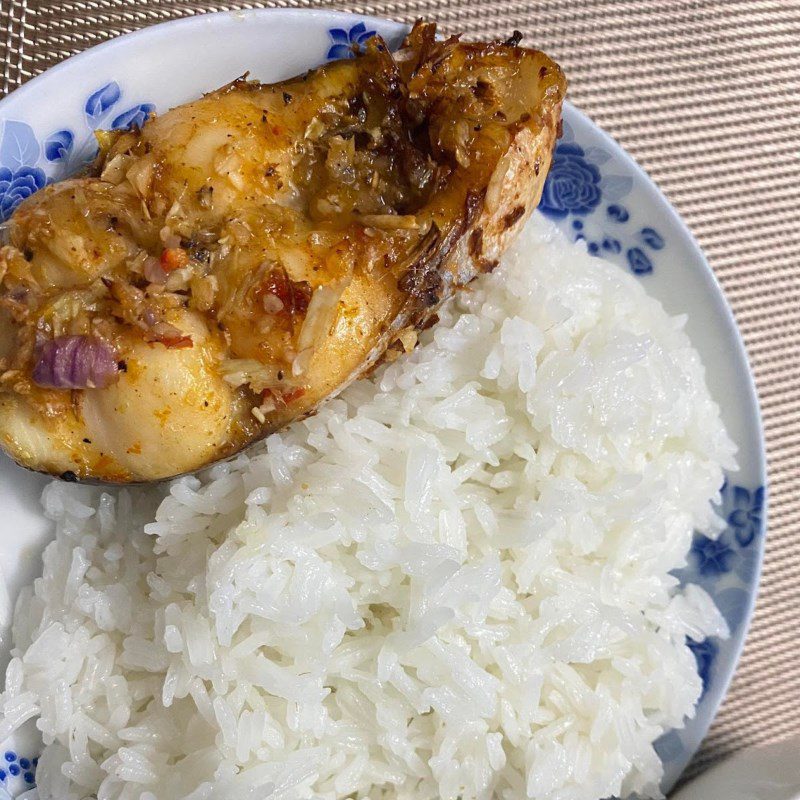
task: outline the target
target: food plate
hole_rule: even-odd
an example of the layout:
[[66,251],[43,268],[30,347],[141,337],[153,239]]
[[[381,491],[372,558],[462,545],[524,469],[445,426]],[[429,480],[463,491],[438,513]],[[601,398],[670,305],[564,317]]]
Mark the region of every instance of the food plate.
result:
[[[657,745],[665,764],[664,790],[670,788],[704,737],[733,674],[753,608],[762,557],[765,523],[763,440],[756,398],[741,339],[718,284],[691,234],[649,178],[619,146],[569,103],[564,109],[564,130],[539,208],[573,238],[585,240],[587,248],[635,274],[672,314],[687,314],[687,330],[706,365],[709,388],[720,404],[727,429],[739,448],[739,470],[728,475],[721,512],[728,526],[716,541],[698,535],[680,580],[698,583],[712,595],[729,623],[731,638],[692,643],[705,689],[695,717],[681,730],[666,734]],[[396,46],[406,29],[396,22],[323,11],[261,10],[206,15],[155,26],[97,47],[63,63],[35,79],[0,103],[0,214],[6,218],[18,202],[48,182],[73,174],[95,154],[94,131],[140,123],[152,110],[163,111],[248,72],[265,82],[287,78],[328,59],[347,57],[375,31]],[[10,611],[17,591],[41,570],[39,555],[51,532],[37,501],[46,479],[20,470],[3,457],[0,461],[0,567],[4,578],[0,595],[0,667],[8,660]],[[12,797],[30,788],[35,780],[36,741],[22,737],[3,744],[0,779]]]

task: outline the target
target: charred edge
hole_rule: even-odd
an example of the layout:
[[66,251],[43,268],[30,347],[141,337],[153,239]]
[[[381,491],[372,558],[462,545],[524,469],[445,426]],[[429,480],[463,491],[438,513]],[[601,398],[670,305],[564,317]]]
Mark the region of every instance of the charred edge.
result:
[[460,35],[453,35],[446,39],[436,40],[436,24],[418,20],[403,40],[400,50],[406,51],[406,55],[412,60],[404,60],[401,65],[401,70],[406,79],[424,72],[435,75],[452,53],[453,49],[460,41]]
[[518,46],[521,41],[523,37],[522,32],[518,30],[514,30],[511,36],[503,43],[507,46],[514,47]]
[[74,483],[78,482],[78,477],[74,471],[69,470],[64,472],[59,476],[63,481],[67,482]]
[[249,80],[250,71],[248,70],[238,77],[218,89],[203,93],[204,97],[227,94],[237,90],[248,89],[253,89],[253,84]]
[[418,55],[414,67],[414,72],[418,72],[423,65],[427,64],[436,45],[436,23],[420,22],[419,26],[414,29],[406,39],[407,47],[417,51]]
[[483,250],[483,232],[482,228],[475,228],[470,235],[468,243],[468,249],[471,256],[475,259],[480,258]]
[[494,92],[491,84],[481,78],[476,83],[472,88],[473,95],[478,99],[490,102],[494,99]]
[[464,229],[468,228],[476,221],[481,209],[485,195],[485,189],[481,191],[476,191],[470,190],[467,194],[465,202],[465,216],[463,224]]
[[439,322],[439,317],[437,313],[433,313],[426,318],[420,320],[415,326],[417,331],[422,331],[427,330],[432,327]]
[[364,82],[364,89],[368,95],[375,92],[397,102],[403,101],[404,97],[402,89],[403,81],[397,64],[388,52],[382,38],[377,35],[369,39],[369,43],[377,42],[378,62],[377,67],[374,72],[368,73]]
[[517,205],[513,210],[504,216],[503,223],[504,230],[507,230],[513,226],[517,221],[525,215],[525,205]]
[[449,229],[443,238],[435,222],[421,244],[420,251],[408,270],[398,282],[398,287],[403,291],[423,301],[424,305],[428,307],[436,306],[443,298],[442,290],[444,283],[440,269],[458,242],[477,219],[481,209],[485,192],[468,191],[465,201],[464,211],[459,220]]
[[437,272],[431,272],[426,274],[426,284],[421,299],[427,307],[434,307],[438,305],[441,299],[442,294],[443,282],[442,276]]
[[433,223],[430,229],[419,244],[414,260],[405,273],[398,281],[398,289],[414,297],[424,298],[437,281],[441,286],[441,276],[435,271],[442,258],[441,251],[446,245],[446,238],[443,239],[441,232],[437,225]]

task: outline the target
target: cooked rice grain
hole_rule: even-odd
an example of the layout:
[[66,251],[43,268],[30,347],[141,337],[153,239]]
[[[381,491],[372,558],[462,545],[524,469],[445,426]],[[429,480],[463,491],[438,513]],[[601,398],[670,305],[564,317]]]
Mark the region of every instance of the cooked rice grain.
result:
[[46,513],[57,522],[57,539],[45,550],[43,575],[17,602],[0,735],[36,715],[46,746],[37,774],[42,800],[248,800],[303,798],[574,800],[656,793],[662,769],[652,743],[692,712],[702,687],[685,636],[726,635],[725,621],[700,587],[679,588],[670,571],[685,564],[694,528],[714,533],[721,528],[712,506],[734,452],[704,382],[703,368],[681,327],[632,277],[567,242],[542,218],[535,218],[500,269],[480,279],[449,306],[415,352],[352,387],[320,411],[231,462],[160,489],[117,492],[53,482],[42,497]]

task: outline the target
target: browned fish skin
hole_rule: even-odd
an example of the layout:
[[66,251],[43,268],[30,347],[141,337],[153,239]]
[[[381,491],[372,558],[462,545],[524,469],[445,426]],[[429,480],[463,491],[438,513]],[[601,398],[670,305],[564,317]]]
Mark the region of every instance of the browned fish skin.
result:
[[357,58],[330,63],[301,77],[271,86],[240,80],[148,121],[141,131],[102,134],[100,154],[92,174],[47,187],[24,202],[7,225],[8,244],[0,250],[0,445],[22,465],[57,475],[122,483],[163,478],[202,467],[301,417],[380,361],[411,349],[442,301],[481,272],[490,270],[540,199],[558,130],[566,83],[559,67],[541,52],[520,47],[517,41],[463,44],[455,37],[437,43],[433,24],[418,23],[394,56],[377,37]]

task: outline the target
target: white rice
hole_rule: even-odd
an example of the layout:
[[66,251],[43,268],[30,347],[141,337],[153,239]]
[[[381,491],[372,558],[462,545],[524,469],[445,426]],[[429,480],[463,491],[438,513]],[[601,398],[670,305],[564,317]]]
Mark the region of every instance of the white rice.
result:
[[237,800],[334,798],[591,800],[634,792],[656,797],[662,768],[651,743],[692,713],[702,687],[685,636],[726,635],[726,624],[708,596],[696,586],[681,590],[669,571],[684,565],[693,530],[719,531],[712,505],[734,452],[704,382],[703,368],[678,319],[670,318],[633,278],[569,243],[537,216],[501,266],[447,308],[417,350],[236,461],[160,489],[106,493],[94,488],[52,483],[42,496],[46,513],[57,522],[57,538],[45,551],[43,577],[19,596],[14,617],[14,651],[0,703],[0,740],[33,716],[46,742],[37,777],[41,800]]

